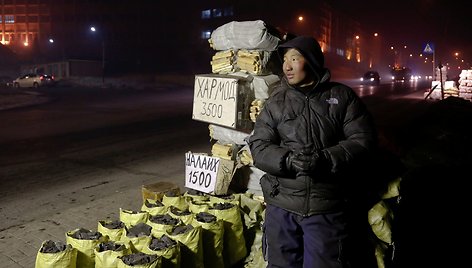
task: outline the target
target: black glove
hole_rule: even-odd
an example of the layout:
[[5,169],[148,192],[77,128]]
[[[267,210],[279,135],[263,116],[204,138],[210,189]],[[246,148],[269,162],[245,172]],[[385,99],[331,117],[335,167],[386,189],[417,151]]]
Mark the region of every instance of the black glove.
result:
[[297,172],[302,172],[310,174],[317,172],[324,172],[328,171],[328,161],[322,152],[315,152],[311,154],[307,154],[299,153],[295,155],[292,154],[290,157],[290,166],[293,171]]
[[290,172],[297,172],[297,171],[293,165],[292,163],[295,156],[296,155],[292,152],[289,152],[286,157],[285,160],[285,166],[287,171]]

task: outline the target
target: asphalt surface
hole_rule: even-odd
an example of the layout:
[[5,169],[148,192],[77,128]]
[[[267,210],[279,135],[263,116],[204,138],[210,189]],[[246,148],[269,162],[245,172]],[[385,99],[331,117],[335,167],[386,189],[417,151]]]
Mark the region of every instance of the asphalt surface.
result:
[[25,89],[20,90],[12,88],[0,88],[0,111],[28,106],[41,104],[49,101],[49,97],[34,91]]

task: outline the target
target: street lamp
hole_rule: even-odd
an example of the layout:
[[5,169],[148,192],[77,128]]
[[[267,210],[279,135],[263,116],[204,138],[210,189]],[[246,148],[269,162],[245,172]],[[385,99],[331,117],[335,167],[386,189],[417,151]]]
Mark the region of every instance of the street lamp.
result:
[[[102,33],[101,37],[102,41],[101,40],[102,52],[102,83],[104,83],[105,77],[105,43],[104,38]],[[91,32],[95,33],[97,30],[98,29],[94,26],[91,26],[90,29]]]

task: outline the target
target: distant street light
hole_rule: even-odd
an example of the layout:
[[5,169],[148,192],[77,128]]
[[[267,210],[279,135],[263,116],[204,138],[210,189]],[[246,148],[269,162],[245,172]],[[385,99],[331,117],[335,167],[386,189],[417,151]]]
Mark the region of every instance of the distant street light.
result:
[[[101,34],[102,42],[101,41],[102,51],[102,83],[104,83],[105,77],[105,43],[104,39],[103,34]],[[90,29],[90,31],[95,33],[97,30],[97,28],[93,26],[91,26]]]

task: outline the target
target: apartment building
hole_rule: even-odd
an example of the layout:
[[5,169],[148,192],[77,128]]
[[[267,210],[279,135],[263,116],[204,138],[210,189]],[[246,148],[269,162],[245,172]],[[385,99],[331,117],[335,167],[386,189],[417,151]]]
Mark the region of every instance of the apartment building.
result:
[[22,54],[31,50],[35,46],[44,47],[48,41],[51,30],[51,17],[49,5],[50,1],[48,0],[0,0],[0,43],[10,48],[19,54]]

